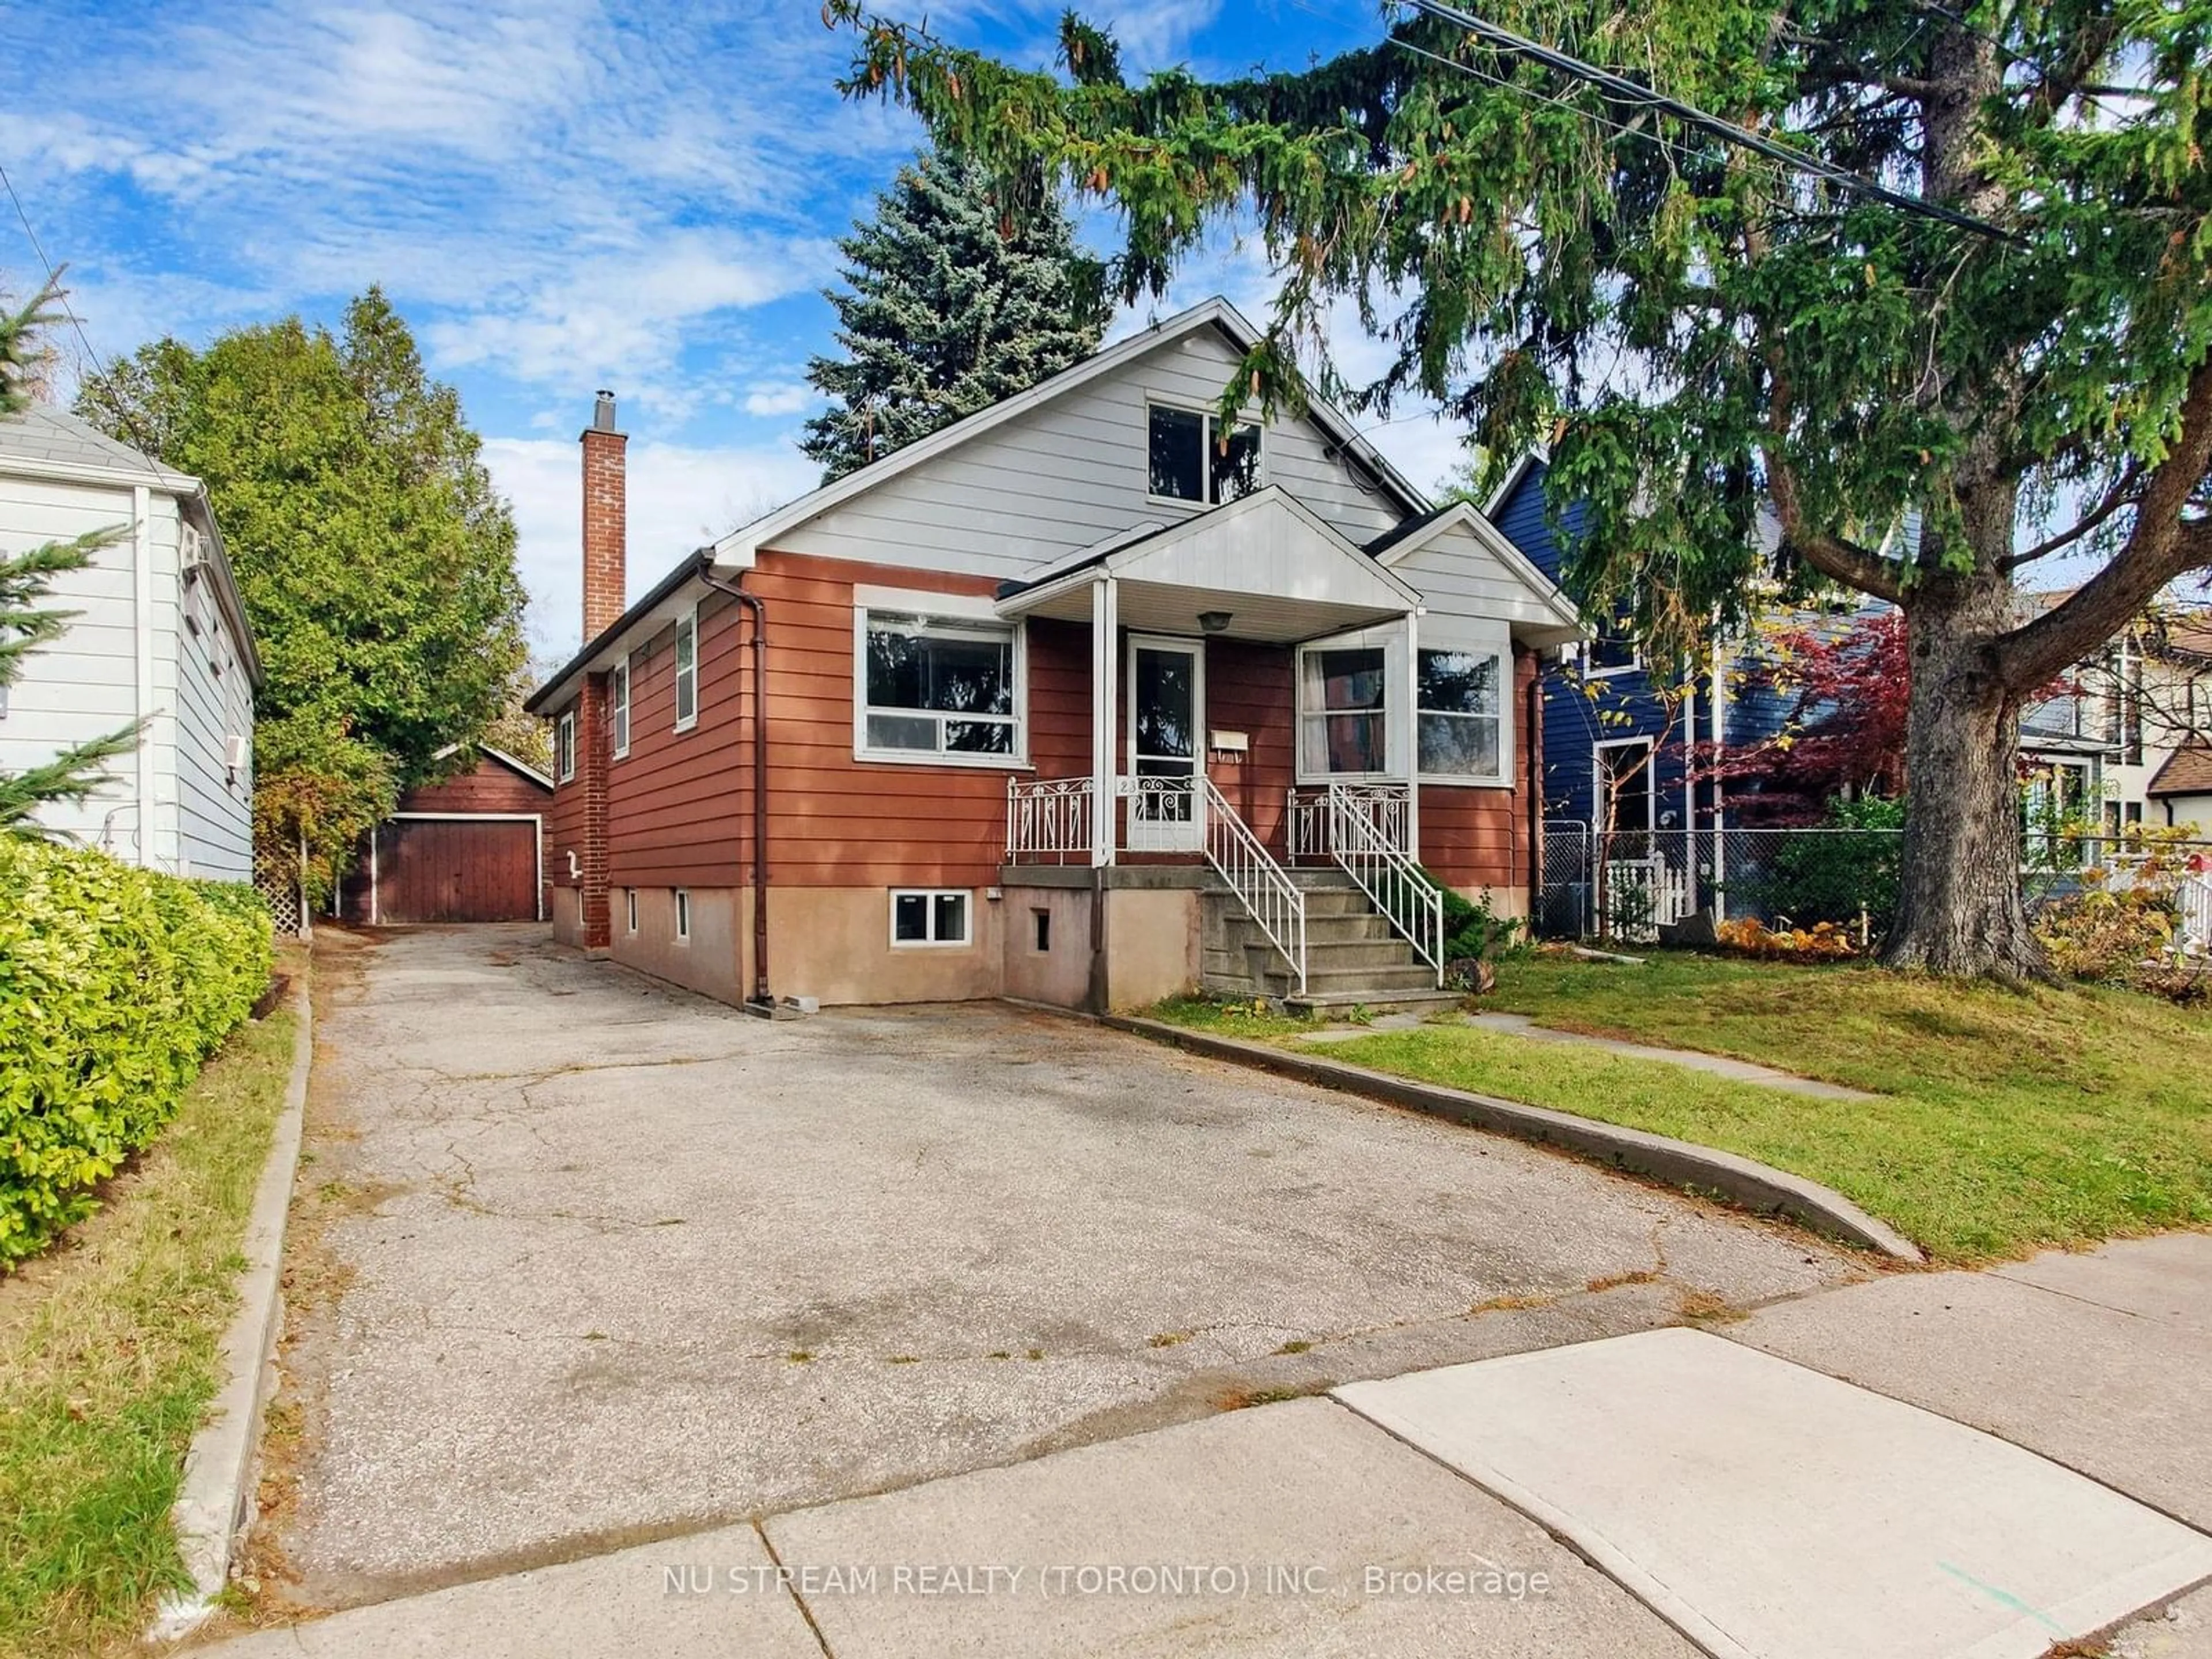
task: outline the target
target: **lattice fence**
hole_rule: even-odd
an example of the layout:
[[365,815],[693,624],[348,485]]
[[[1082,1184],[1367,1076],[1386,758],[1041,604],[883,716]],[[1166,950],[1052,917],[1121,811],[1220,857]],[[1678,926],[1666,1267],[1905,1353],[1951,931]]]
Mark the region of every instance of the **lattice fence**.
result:
[[310,921],[300,884],[300,856],[286,850],[257,845],[255,849],[253,883],[270,910],[277,933],[306,937]]

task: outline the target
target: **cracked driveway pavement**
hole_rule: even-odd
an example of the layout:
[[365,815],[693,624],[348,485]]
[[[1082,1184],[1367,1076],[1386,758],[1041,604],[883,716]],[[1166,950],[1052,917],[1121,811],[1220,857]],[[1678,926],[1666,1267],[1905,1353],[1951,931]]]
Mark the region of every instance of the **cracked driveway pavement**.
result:
[[1833,1284],[1863,1271],[1854,1259],[1792,1231],[1735,1217],[1522,1145],[1172,1051],[1077,1021],[994,1004],[853,1011],[768,1024],[551,945],[536,927],[469,927],[330,939],[319,951],[324,1008],[290,1279],[297,1301],[283,1364],[300,1423],[259,1539],[302,1606],[342,1606],[1026,1456],[1318,1386],[1672,1322],[1693,1292],[1741,1305]]

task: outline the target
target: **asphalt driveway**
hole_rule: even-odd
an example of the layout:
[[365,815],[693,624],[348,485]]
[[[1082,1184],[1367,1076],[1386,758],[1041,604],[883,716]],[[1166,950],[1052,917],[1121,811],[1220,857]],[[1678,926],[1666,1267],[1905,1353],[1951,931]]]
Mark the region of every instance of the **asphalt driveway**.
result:
[[330,939],[318,955],[324,1006],[290,1276],[295,1303],[284,1354],[287,1398],[258,1553],[301,1604],[336,1607],[1024,1457],[1324,1385],[1673,1322],[1685,1310],[1759,1302],[1851,1278],[1855,1261],[1794,1231],[1735,1218],[1519,1144],[1170,1051],[1077,1021],[991,1004],[854,1012],[768,1024],[552,946],[535,927],[472,927]]

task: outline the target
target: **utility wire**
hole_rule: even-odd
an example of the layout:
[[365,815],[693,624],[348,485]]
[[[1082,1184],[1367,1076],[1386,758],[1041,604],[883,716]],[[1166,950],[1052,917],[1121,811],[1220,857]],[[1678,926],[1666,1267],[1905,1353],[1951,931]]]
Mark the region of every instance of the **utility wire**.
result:
[[[75,312],[59,283],[60,270],[47,255],[4,164],[0,164],[0,186],[3,186],[31,247],[44,273],[45,285],[53,292],[54,298],[94,368],[112,377],[115,368],[95,349],[82,323]],[[118,405],[132,447],[152,471],[161,472],[171,471],[156,459],[125,410]]]
[[1690,127],[1858,195],[1911,214],[2001,241],[2018,242],[2021,238],[1986,221],[1893,189],[1795,148],[1763,137],[1679,100],[1557,49],[1548,47],[1437,0],[1403,0],[1406,4],[1428,16],[1467,30],[1471,36],[1496,50],[1534,63],[1595,87],[1626,104],[1641,106],[1670,115]]

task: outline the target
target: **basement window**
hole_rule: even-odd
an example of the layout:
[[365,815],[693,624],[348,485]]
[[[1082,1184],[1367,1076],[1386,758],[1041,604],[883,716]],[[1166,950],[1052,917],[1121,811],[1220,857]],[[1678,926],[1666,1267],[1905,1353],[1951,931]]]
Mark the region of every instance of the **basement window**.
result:
[[627,912],[627,932],[633,936],[639,932],[637,891],[635,888],[625,889]]
[[691,908],[690,896],[687,890],[675,888],[673,891],[676,943],[688,944],[691,933]]
[[890,892],[891,942],[894,948],[968,945],[970,942],[970,894],[965,890],[894,890]]

